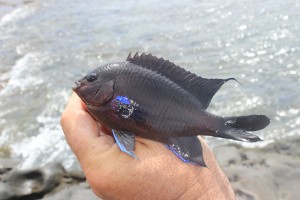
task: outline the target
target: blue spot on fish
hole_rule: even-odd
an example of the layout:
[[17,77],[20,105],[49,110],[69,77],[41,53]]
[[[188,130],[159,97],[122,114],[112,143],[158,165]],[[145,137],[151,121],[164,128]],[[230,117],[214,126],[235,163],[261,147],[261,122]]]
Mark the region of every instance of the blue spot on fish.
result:
[[128,97],[122,96],[117,96],[116,99],[118,101],[124,104],[130,105],[129,104],[131,103],[130,99],[126,98]]

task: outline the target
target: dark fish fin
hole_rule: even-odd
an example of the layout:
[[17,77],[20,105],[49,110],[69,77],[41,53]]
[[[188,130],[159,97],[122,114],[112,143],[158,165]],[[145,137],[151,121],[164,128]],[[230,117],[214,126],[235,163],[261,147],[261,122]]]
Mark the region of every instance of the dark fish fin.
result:
[[138,122],[143,122],[146,118],[148,116],[146,111],[137,103],[134,101],[130,99],[125,96],[117,96],[114,100],[114,105],[118,114],[120,115],[124,118],[132,119]]
[[242,129],[246,131],[255,131],[260,130],[266,127],[270,123],[270,119],[267,116],[263,115],[251,115],[247,116],[229,117],[224,118],[226,122],[225,123],[226,126],[230,126],[230,127],[238,129]]
[[[243,130],[230,128],[224,131],[219,133],[216,137],[226,138],[227,139],[231,139],[239,141],[248,142],[254,142],[263,141],[258,136],[247,132]],[[220,134],[222,135],[219,135]]]
[[169,138],[169,141],[165,145],[168,149],[172,151],[175,155],[183,161],[187,163],[190,163],[205,167],[207,167],[204,161],[203,156],[202,147],[200,142],[196,135],[191,137],[177,137]]
[[221,79],[209,79],[198,77],[197,80],[197,82],[190,87],[189,91],[198,98],[198,99],[202,104],[204,109],[206,109],[209,105],[211,101],[211,100],[216,93],[221,87],[224,83],[230,80],[234,80],[238,82],[235,78]]
[[130,52],[126,60],[126,61],[130,59],[131,57],[131,52]]
[[225,120],[225,124],[224,122],[225,127],[224,129],[218,132],[216,136],[219,137],[237,140],[240,141],[250,142],[254,142],[261,141],[261,139],[257,136],[253,134],[246,132],[247,131],[255,131],[260,130],[264,128],[270,123],[270,119],[264,115],[250,115],[248,116],[230,117],[224,118]]
[[203,78],[180,67],[169,61],[162,58],[158,59],[158,58],[150,54],[146,55],[147,54],[143,53],[139,56],[137,52],[133,57],[131,57],[131,52],[128,56],[126,61],[130,62],[139,66],[149,69],[158,73],[166,77],[179,85],[194,95],[202,104],[204,109],[207,108],[211,100],[215,94],[223,84],[229,80],[237,80],[233,78],[225,79],[209,79]]
[[139,159],[134,153],[135,139],[135,135],[133,133],[122,131],[112,130],[112,132],[118,146],[122,152],[127,153],[127,154],[136,158]]

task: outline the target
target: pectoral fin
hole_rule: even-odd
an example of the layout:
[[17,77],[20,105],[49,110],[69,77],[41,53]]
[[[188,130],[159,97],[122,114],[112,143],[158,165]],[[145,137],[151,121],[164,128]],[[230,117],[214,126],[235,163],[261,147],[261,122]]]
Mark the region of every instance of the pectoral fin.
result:
[[112,130],[113,135],[120,150],[127,154],[136,158],[139,159],[134,153],[135,139],[135,135],[133,133],[122,131]]
[[192,136],[194,137],[178,137],[170,138],[168,143],[164,145],[170,150],[178,157],[183,161],[187,163],[190,163],[205,167],[206,167],[206,165],[203,158],[203,153],[201,144],[197,136]]

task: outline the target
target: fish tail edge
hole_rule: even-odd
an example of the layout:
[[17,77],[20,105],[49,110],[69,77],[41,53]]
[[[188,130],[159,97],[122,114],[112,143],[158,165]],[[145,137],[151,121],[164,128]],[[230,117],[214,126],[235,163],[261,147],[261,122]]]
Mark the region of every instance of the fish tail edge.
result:
[[270,121],[270,119],[264,115],[250,115],[248,116],[229,117],[225,117],[224,120],[225,129],[217,136],[219,137],[241,141],[248,142],[252,142],[263,141],[256,135],[252,134],[246,131],[257,131],[262,129],[269,125]]

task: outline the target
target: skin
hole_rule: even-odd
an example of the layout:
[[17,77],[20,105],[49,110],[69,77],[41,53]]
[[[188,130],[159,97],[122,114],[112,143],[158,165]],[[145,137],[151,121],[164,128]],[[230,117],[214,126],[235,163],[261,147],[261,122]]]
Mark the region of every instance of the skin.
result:
[[77,95],[73,93],[66,108],[61,117],[61,124],[67,141],[80,163],[88,181],[92,189],[97,196],[104,199],[201,199],[210,200],[214,199],[225,200],[235,199],[233,190],[227,178],[219,166],[212,152],[202,138],[199,138],[203,147],[204,158],[208,167],[209,168],[205,168],[190,164],[186,164],[179,159],[161,143],[136,136],[135,153],[141,160],[136,159],[120,151],[112,136],[110,131],[95,121],[88,112],[85,105]]

